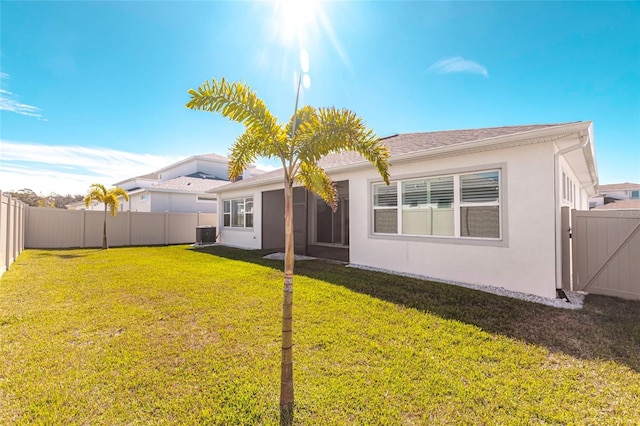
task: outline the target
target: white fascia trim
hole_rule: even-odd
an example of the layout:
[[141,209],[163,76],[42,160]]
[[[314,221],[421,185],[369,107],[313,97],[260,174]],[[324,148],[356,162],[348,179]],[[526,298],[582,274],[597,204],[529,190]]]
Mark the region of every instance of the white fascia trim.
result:
[[162,168],[155,171],[152,173],[160,173],[173,168],[184,164],[194,160],[197,161],[205,161],[219,164],[223,165],[227,165],[228,161],[218,159],[208,158],[201,155],[194,155]]
[[275,177],[257,181],[245,182],[241,181],[230,183],[221,187],[210,190],[210,192],[214,192],[221,193],[230,191],[234,191],[238,189],[246,188],[257,187],[280,183],[283,183],[283,175],[279,175]]
[[591,177],[591,181],[590,185],[594,195],[599,193],[599,176],[597,168],[597,164],[595,158],[595,142],[593,132],[593,125],[594,124],[590,123],[587,134],[589,141],[588,145],[583,148],[583,150],[588,167]]
[[157,180],[157,179],[144,178],[138,177],[133,177],[135,178],[131,178],[123,180],[119,182],[117,182],[112,186],[119,186],[123,184],[128,182],[145,181],[153,183],[158,181]]
[[193,194],[200,195],[207,195],[212,194],[206,191],[199,191],[181,190],[175,189],[157,188],[150,187],[146,188],[142,188],[142,189],[150,192],[169,193]]
[[146,192],[147,190],[147,188],[139,188],[131,191],[127,191],[128,195],[135,195],[142,192]]

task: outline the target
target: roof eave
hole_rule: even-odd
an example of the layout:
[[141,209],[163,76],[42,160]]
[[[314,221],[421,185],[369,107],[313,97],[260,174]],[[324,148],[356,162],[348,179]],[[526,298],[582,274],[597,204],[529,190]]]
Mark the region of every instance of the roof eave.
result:
[[[531,144],[553,141],[577,134],[581,131],[585,132],[592,128],[590,121],[573,123],[501,136],[476,140],[457,144],[415,151],[392,156],[390,159],[390,164],[395,164],[414,161],[419,159],[447,157],[453,154],[469,154],[481,151],[508,148]],[[362,160],[357,162],[325,169],[328,172],[339,172],[369,167],[370,163],[366,160]]]
[[[595,177],[595,185],[597,189],[597,172],[594,159],[592,121],[583,121],[573,123],[559,125],[506,135],[482,139],[440,147],[421,150],[392,156],[389,161],[391,165],[401,163],[414,161],[427,158],[431,159],[450,156],[456,154],[469,154],[482,151],[508,148],[531,144],[556,141],[574,135],[588,135],[591,141],[585,148],[585,156],[588,160],[592,178]],[[226,192],[238,189],[262,186],[282,182],[282,175],[271,178],[252,182],[235,182],[215,189],[216,192]],[[328,174],[352,171],[373,167],[368,161],[362,160],[356,162],[338,166],[324,168]]]

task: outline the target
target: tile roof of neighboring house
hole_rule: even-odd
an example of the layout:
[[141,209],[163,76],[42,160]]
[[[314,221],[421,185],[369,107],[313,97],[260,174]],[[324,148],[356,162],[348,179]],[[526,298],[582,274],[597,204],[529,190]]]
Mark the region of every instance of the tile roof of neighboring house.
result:
[[632,199],[626,199],[624,200],[620,200],[610,203],[601,205],[593,208],[592,210],[623,210],[636,209],[640,209],[640,200]]
[[189,192],[204,192],[224,185],[229,183],[228,181],[181,176],[170,180],[165,181],[143,189],[150,190],[184,191]]
[[195,172],[185,176],[187,177],[205,179],[210,179],[215,180],[224,181],[228,182],[228,179],[227,179],[213,175],[207,173],[201,172]]
[[138,176],[132,179],[144,179],[157,180],[159,176],[157,173],[151,173],[139,176]]
[[195,155],[181,160],[175,163],[169,165],[150,173],[126,179],[116,183],[116,185],[133,180],[137,179],[158,180],[160,177],[160,172],[164,171],[173,167],[186,163],[190,161],[199,159],[219,161],[220,162],[225,162],[225,163],[229,161],[228,157],[223,156],[213,153],[197,155]]
[[634,183],[626,182],[624,183],[619,183],[611,184],[599,185],[600,191],[600,193],[605,193],[608,191],[625,190],[636,189],[640,189],[640,184]]
[[[472,142],[503,136],[523,133],[541,129],[564,125],[573,123],[557,123],[551,124],[508,126],[488,128],[412,133],[398,134],[381,138],[388,147],[392,157],[399,155],[422,151],[427,151],[431,149]],[[342,152],[328,155],[319,160],[318,165],[325,169],[349,165],[366,160],[360,154],[353,152]],[[282,175],[283,169],[278,169],[258,176],[253,176],[238,182],[257,183],[270,180]]]

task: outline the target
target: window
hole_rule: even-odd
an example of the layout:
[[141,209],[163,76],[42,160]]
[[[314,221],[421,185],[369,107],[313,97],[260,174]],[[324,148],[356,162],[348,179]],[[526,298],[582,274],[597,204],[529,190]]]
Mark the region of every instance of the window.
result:
[[198,195],[197,198],[197,202],[205,202],[212,203],[217,202],[217,198],[214,196]]
[[145,193],[140,195],[140,201],[144,201],[148,200],[148,193]]
[[402,182],[402,234],[409,235],[454,235],[454,222],[453,201],[454,195],[453,176],[439,178],[415,180]]
[[576,186],[572,179],[565,174],[563,171],[562,176],[562,180],[563,178],[562,185],[563,183],[562,195],[562,199],[570,203],[573,203],[576,197]]
[[460,175],[460,235],[464,237],[500,238],[500,210],[499,171],[486,172],[464,175]]
[[397,185],[392,183],[392,184],[388,186],[384,184],[378,184],[374,186],[374,233],[397,233]]
[[410,179],[393,182],[388,186],[381,183],[373,184],[373,234],[392,234],[414,236],[439,236],[444,237],[501,239],[501,215],[500,170],[486,171],[417,179]]
[[227,200],[223,200],[223,226],[228,227],[253,228],[253,197],[248,197],[246,198],[240,198]]
[[640,190],[632,190],[631,193],[631,197],[629,198],[636,199],[640,198]]

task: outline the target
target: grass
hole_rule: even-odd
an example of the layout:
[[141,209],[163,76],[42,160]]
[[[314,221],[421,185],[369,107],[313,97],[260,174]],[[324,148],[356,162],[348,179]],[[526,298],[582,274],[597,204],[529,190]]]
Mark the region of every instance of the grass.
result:
[[[262,252],[217,247],[199,250],[184,246],[90,250],[26,250],[0,280],[0,424],[278,424],[280,320],[282,289],[281,262],[261,259]],[[294,296],[294,371],[297,424],[341,425],[346,424],[635,424],[640,418],[640,303],[589,295],[581,311],[562,310],[457,287],[353,269],[324,261],[297,262]]]

